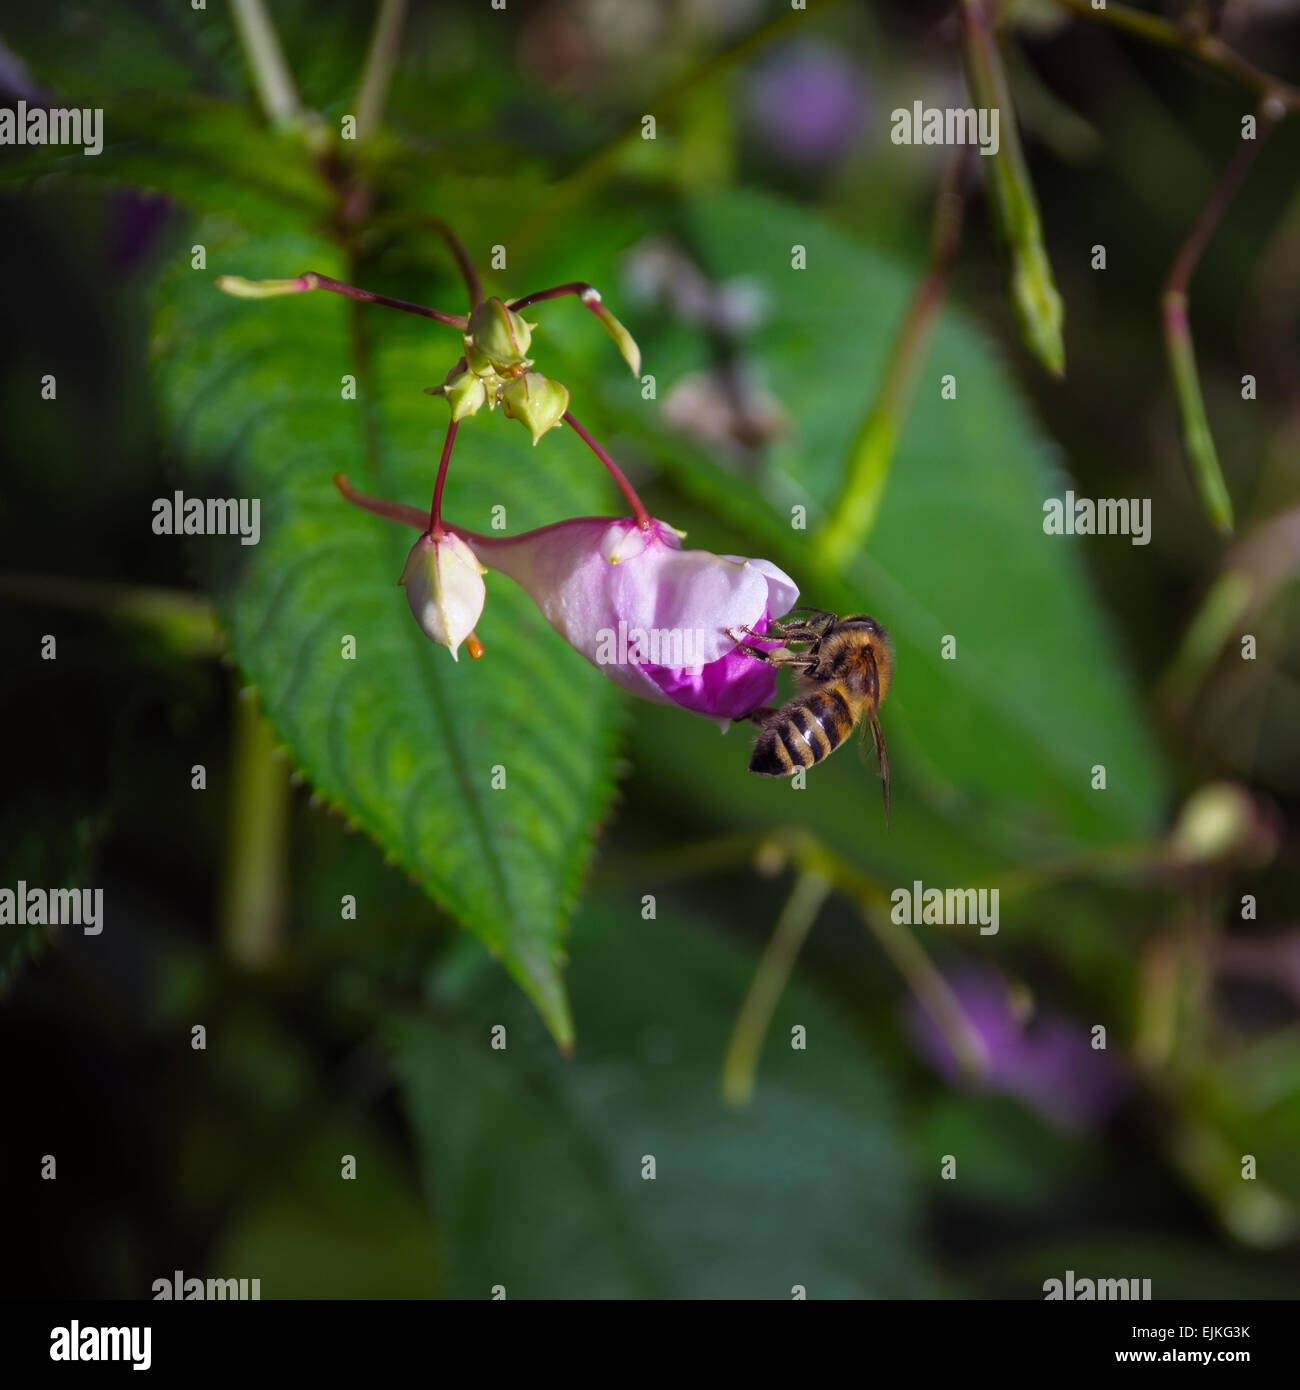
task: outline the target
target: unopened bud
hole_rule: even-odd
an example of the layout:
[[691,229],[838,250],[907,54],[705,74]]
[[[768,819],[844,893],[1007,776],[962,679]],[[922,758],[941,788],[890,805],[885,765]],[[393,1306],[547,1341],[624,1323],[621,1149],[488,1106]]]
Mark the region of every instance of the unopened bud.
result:
[[306,282],[312,277],[299,277],[288,279],[270,279],[255,281],[236,276],[224,275],[217,277],[216,285],[219,290],[235,297],[257,299],[300,293],[315,286]]
[[559,424],[569,405],[570,394],[567,387],[536,372],[528,372],[507,385],[502,395],[503,406],[507,417],[520,419],[530,431],[535,446],[542,435]]
[[457,422],[475,414],[487,401],[487,388],[483,379],[468,370],[455,374],[450,374],[442,386],[433,389],[431,393],[442,395],[447,401],[451,410],[451,419]]
[[497,366],[483,351],[474,346],[472,339],[467,334],[464,339],[466,361],[470,372],[483,379],[486,385],[491,388],[499,384]]
[[[499,298],[493,297],[478,305],[470,314],[467,335],[473,351],[488,362],[498,366],[516,366],[524,361],[530,344],[532,327],[522,316],[509,309]],[[478,371],[471,358],[471,369]]]
[[486,595],[482,574],[486,572],[468,545],[455,534],[445,533],[436,539],[426,531],[411,549],[400,580],[417,623],[430,639],[448,648],[457,661],[459,647],[471,634],[483,611]]

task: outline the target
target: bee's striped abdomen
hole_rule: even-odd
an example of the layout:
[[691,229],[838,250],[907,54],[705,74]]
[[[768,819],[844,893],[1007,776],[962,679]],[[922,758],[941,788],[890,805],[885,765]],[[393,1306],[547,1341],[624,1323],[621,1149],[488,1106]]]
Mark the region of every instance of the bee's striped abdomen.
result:
[[789,776],[799,767],[807,768],[824,759],[841,743],[851,730],[855,721],[847,702],[837,689],[831,688],[794,699],[777,712],[764,727],[755,745],[749,770],[762,775]]

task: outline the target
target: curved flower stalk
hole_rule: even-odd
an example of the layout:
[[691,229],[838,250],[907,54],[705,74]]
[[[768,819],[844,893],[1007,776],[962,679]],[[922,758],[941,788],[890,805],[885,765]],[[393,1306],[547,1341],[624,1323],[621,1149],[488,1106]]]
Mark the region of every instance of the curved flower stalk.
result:
[[[799,597],[795,583],[771,562],[681,548],[682,533],[651,517],[647,527],[634,518],[587,517],[567,520],[513,537],[486,536],[442,523],[445,533],[459,539],[482,565],[508,576],[529,594],[549,623],[570,645],[618,685],[641,698],[674,705],[725,724],[771,701],[777,687],[774,670],[742,653],[727,629],[765,631],[768,622],[787,613]],[[360,495],[343,476],[334,480],[345,497],[355,505],[424,531],[416,549],[430,540],[427,515],[419,509]]]
[[255,281],[224,274],[215,281],[220,291],[243,299],[265,299],[322,290],[364,302],[421,316],[462,331],[463,354],[439,386],[426,388],[428,394],[444,396],[449,405],[453,426],[474,415],[486,405],[491,412],[501,403],[505,416],[522,421],[535,443],[547,432],[568,422],[569,388],[537,371],[528,355],[537,323],[526,320],[518,311],[533,304],[572,294],[598,319],[635,376],[640,374],[641,352],[633,337],[604,304],[600,292],[586,282],[571,282],[506,302],[498,297],[483,298],[476,273],[463,246],[444,223],[439,230],[449,244],[465,278],[472,302],[468,315],[455,314],[369,291],[312,271],[288,278]]

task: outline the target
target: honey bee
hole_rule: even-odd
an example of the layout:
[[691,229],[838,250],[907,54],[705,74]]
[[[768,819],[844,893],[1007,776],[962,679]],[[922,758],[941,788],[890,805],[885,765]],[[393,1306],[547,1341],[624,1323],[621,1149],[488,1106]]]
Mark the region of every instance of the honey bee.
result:
[[808,688],[780,707],[762,706],[746,716],[761,727],[749,764],[750,771],[763,776],[787,776],[822,761],[845,740],[857,724],[870,720],[881,774],[887,826],[890,806],[889,758],[877,714],[892,681],[894,658],[888,632],[873,618],[862,614],[841,618],[818,609],[798,609],[799,616],[772,623],[765,634],[743,629],[748,638],[782,643],[779,650],[763,651],[729,631],[742,651],[773,666],[791,669]]

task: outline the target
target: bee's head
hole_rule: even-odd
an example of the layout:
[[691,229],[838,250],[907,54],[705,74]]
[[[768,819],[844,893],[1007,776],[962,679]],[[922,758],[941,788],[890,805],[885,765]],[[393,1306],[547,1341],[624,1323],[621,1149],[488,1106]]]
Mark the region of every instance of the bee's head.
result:
[[864,629],[875,636],[883,639],[888,637],[886,630],[873,618],[868,615],[860,614],[840,619],[836,626],[840,628],[853,627]]
[[894,663],[892,644],[887,630],[873,618],[864,614],[857,614],[844,619],[837,624],[837,631],[849,630],[861,634],[866,634],[875,664],[879,683],[879,701],[883,702],[892,682]]

